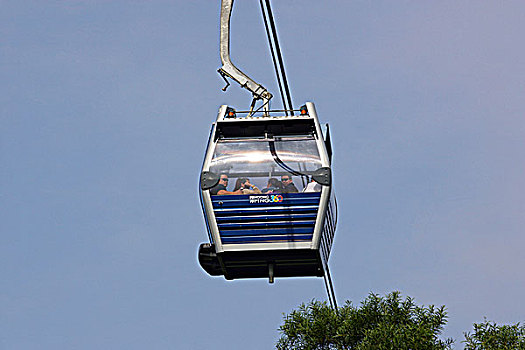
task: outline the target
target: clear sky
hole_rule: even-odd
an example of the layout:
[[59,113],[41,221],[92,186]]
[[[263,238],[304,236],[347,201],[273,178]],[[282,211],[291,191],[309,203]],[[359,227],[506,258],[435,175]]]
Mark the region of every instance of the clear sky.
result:
[[[226,94],[219,74],[219,1],[71,1],[0,1],[0,349],[270,349],[275,343],[283,316],[305,301],[327,298],[322,278],[278,279],[272,286],[265,280],[228,281],[207,276],[197,263],[197,245],[207,240],[198,195],[198,179],[210,127],[221,103],[244,109],[250,104],[250,94],[232,84]],[[295,107],[314,100],[322,122],[330,122],[335,150],[334,169],[340,216],[330,263],[339,304],[349,299],[357,304],[371,292],[382,294],[397,290],[423,304],[447,305],[450,318],[444,334],[462,340],[462,333],[485,317],[500,323],[525,321],[525,253],[525,45],[525,1],[337,1],[273,0],[273,8]],[[237,0],[232,17],[232,59],[241,69],[279,96],[257,0]]]

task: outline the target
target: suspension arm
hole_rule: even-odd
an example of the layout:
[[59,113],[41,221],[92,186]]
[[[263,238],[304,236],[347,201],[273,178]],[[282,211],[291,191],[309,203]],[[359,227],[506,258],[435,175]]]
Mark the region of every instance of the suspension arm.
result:
[[262,85],[258,84],[241,71],[231,62],[230,55],[230,19],[234,0],[221,0],[220,29],[220,55],[223,66],[217,70],[223,78],[229,77],[241,85],[240,86],[250,91],[253,95],[253,99],[262,99],[264,105],[267,105],[272,96],[272,94],[265,89]]

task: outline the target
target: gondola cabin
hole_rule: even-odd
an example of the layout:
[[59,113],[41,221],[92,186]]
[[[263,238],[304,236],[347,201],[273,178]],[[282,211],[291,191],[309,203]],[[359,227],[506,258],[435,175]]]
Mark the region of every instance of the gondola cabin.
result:
[[201,245],[199,249],[199,262],[203,269],[212,276],[223,275],[226,279],[251,278],[269,278],[271,283],[275,277],[324,276],[335,231],[337,209],[332,185],[331,150],[328,126],[324,135],[321,129],[313,103],[306,103],[297,116],[272,116],[266,113],[261,116],[240,117],[230,108],[224,105],[220,107],[217,120],[212,128],[200,178],[200,197],[210,242]]

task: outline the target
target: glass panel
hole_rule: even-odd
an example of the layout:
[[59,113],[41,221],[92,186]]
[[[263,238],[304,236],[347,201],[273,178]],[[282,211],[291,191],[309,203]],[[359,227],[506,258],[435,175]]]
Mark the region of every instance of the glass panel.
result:
[[[219,140],[216,147],[210,166],[210,171],[219,174],[226,174],[229,178],[228,192],[237,191],[241,185],[236,183],[240,181],[244,183],[246,178],[250,180],[245,186],[244,194],[248,194],[250,190],[255,192],[262,191],[262,193],[285,193],[299,191],[303,191],[308,184],[311,174],[321,166],[321,162],[315,139],[311,137],[301,138],[294,137],[286,138],[282,137],[271,140],[258,139],[242,140]],[[310,185],[307,190],[320,191],[320,186]],[[248,190],[251,184],[254,188]]]

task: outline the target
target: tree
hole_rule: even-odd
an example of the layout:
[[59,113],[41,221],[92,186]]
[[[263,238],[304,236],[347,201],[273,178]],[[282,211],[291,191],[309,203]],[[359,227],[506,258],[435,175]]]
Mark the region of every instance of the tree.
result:
[[519,323],[512,325],[497,325],[496,323],[485,320],[483,323],[473,323],[474,333],[464,332],[465,340],[465,350],[491,350],[495,349],[500,350],[525,350],[525,325],[520,325]]
[[432,350],[451,349],[452,339],[441,340],[439,338],[447,319],[447,314],[444,306],[437,308],[432,305],[428,306],[417,306],[412,298],[408,297],[402,300],[399,292],[394,292],[382,297],[372,293],[361,303],[360,307],[355,307],[348,301],[336,311],[330,308],[325,302],[313,301],[306,305],[302,304],[298,309],[284,317],[284,324],[280,326],[281,337],[277,344],[277,349],[297,349],[312,350],[316,349],[385,350],[389,349],[402,350]]

